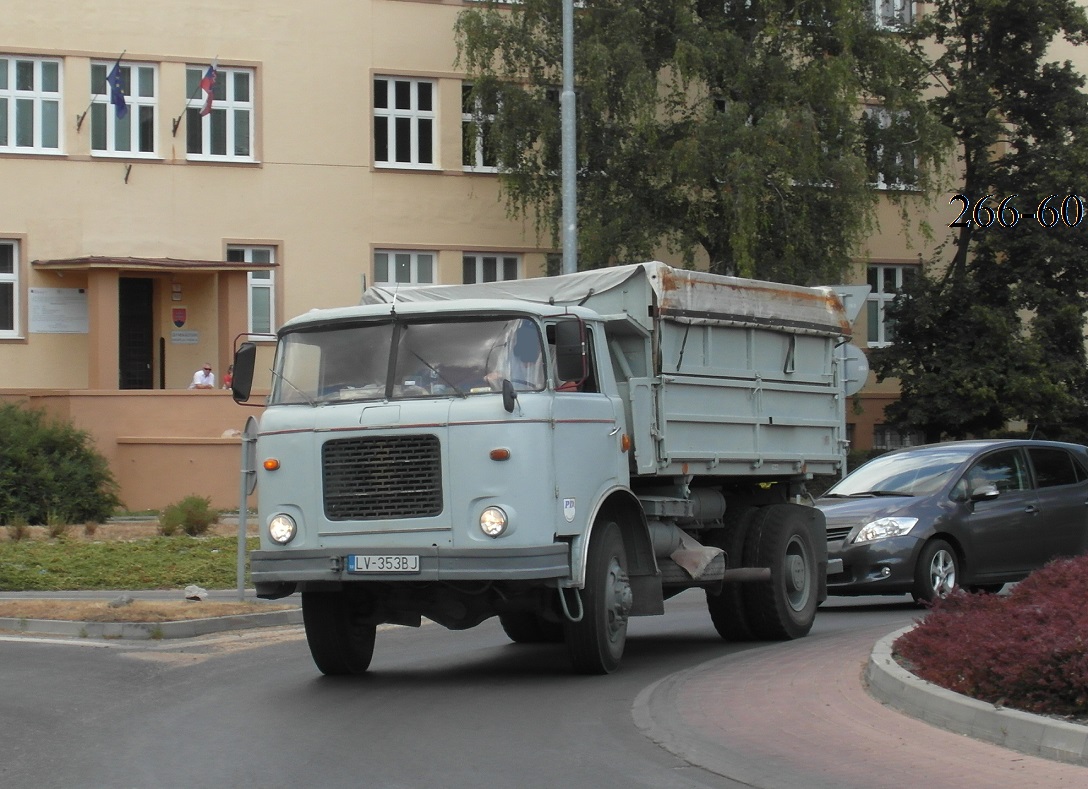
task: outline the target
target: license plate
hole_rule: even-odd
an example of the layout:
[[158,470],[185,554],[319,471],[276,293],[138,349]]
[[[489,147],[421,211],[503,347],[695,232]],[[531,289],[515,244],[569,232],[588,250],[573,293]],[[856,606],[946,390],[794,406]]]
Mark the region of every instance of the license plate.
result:
[[420,573],[419,555],[348,555],[347,572],[356,573]]

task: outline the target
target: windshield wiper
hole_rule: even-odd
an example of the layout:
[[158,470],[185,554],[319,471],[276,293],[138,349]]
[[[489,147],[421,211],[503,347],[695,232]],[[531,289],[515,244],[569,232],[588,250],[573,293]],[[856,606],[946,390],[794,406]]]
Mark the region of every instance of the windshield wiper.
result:
[[447,378],[434,366],[413,350],[409,351],[416,359],[430,370],[445,383],[451,387],[461,398],[467,398],[467,395],[458,387]]
[[873,490],[848,494],[832,494],[835,495],[849,498],[862,497],[912,497],[915,495],[904,491],[875,489]]
[[274,369],[269,371],[281,381],[286,384],[299,395],[311,406],[316,407],[318,403],[305,392],[300,389],[284,376]]

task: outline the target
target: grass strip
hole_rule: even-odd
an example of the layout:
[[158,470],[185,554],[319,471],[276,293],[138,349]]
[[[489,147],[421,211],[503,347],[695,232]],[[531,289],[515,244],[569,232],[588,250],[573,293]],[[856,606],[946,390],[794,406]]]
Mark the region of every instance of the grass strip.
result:
[[[237,585],[237,539],[229,537],[192,537],[180,535],[125,541],[85,541],[61,539],[49,541],[24,540],[0,542],[0,591],[35,591],[173,589],[195,584],[207,589],[230,589]],[[257,549],[258,538],[248,538],[247,550]]]

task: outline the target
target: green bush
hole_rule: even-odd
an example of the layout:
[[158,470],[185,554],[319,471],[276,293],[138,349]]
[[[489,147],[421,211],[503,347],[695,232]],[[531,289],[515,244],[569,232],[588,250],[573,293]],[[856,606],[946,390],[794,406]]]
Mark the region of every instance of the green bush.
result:
[[103,522],[122,504],[117,495],[117,486],[106,461],[93,447],[91,436],[68,423],[49,420],[43,412],[3,403],[0,407],[0,525],[13,524],[21,520],[29,524]]
[[166,537],[176,534],[179,530],[190,536],[198,536],[207,533],[210,526],[218,521],[220,513],[210,507],[210,498],[193,495],[188,496],[179,502],[170,505],[164,509],[159,519],[159,532]]

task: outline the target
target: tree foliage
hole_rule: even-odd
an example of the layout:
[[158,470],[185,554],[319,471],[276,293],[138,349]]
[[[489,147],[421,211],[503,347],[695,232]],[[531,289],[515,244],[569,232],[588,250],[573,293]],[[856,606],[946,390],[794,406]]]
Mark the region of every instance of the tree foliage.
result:
[[[899,377],[902,398],[887,409],[888,420],[908,429],[924,430],[929,438],[981,435],[1002,429],[1009,419],[1026,419],[1042,437],[1081,439],[1088,410],[1088,379],[1085,372],[1084,317],[1088,304],[1088,218],[1069,228],[1060,214],[1064,202],[1068,219],[1075,219],[1088,194],[1088,105],[1084,79],[1068,61],[1051,60],[1055,41],[1084,44],[1088,26],[1083,9],[1073,0],[938,0],[909,34],[916,51],[932,50],[933,107],[955,138],[961,172],[958,191],[974,206],[989,194],[994,196],[973,221],[958,229],[889,313],[895,324],[895,343],[873,354],[872,367],[879,377]],[[1003,199],[1022,216],[990,217],[985,208],[998,209]],[[1030,218],[1050,194],[1041,218]]]
[[43,524],[58,520],[63,523],[103,522],[121,505],[116,493],[117,487],[105,459],[93,449],[89,435],[67,423],[49,421],[41,411],[22,408],[13,404],[0,404],[0,525],[21,521],[30,524]]
[[[928,186],[928,173],[914,164],[938,160],[943,138],[919,94],[925,76],[919,58],[905,47],[901,37],[874,25],[866,0],[715,0],[584,0],[575,13],[579,253],[583,268],[648,259],[663,247],[689,261],[704,256],[712,271],[801,283],[828,282],[841,276],[874,221],[876,167],[888,179]],[[562,0],[526,0],[513,4],[482,3],[461,13],[456,26],[460,61],[473,83],[467,106],[481,110],[481,129],[498,161],[507,207],[514,216],[535,217],[538,231],[558,241],[561,217],[561,126],[558,102],[562,56]],[[879,124],[862,108],[867,100],[881,105],[894,123]]]

